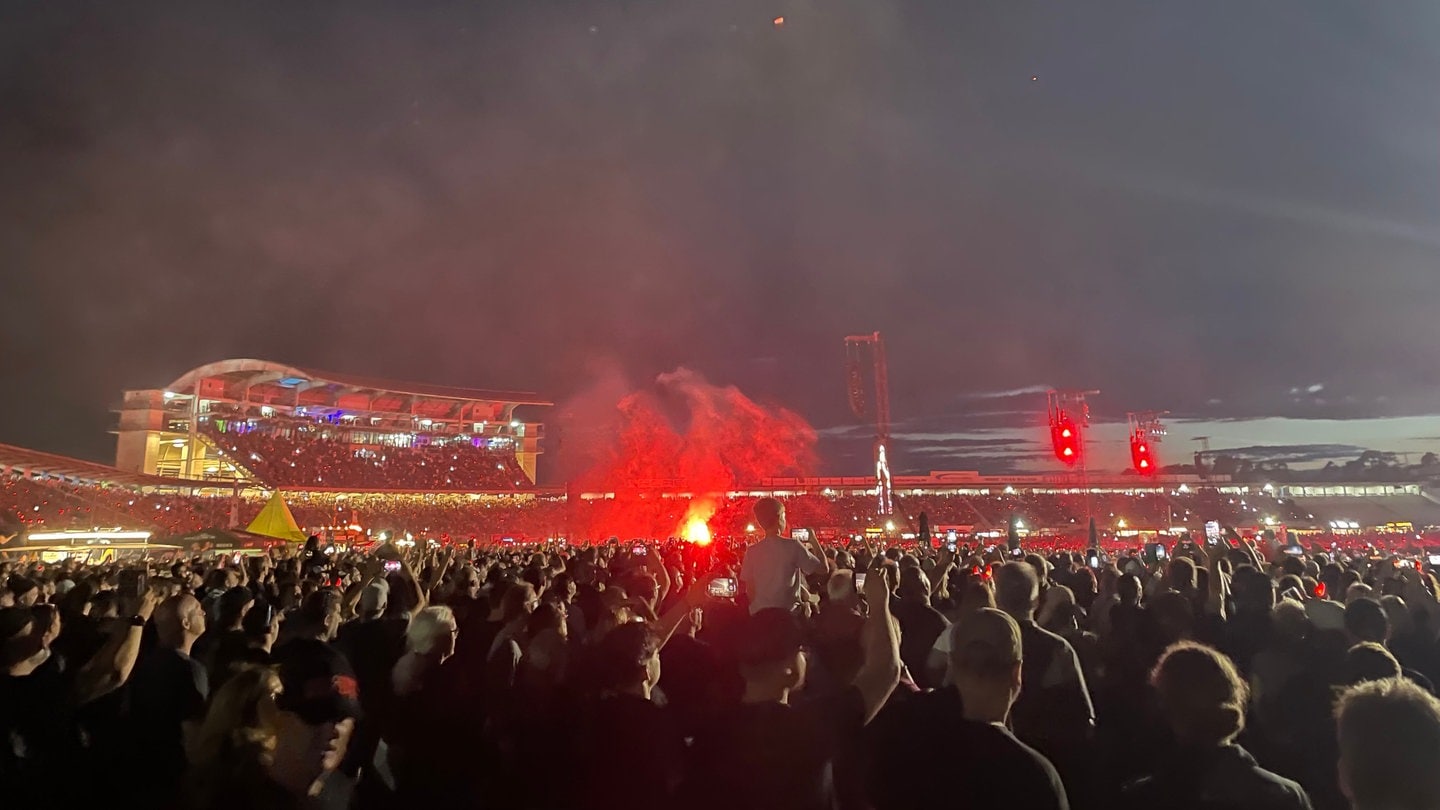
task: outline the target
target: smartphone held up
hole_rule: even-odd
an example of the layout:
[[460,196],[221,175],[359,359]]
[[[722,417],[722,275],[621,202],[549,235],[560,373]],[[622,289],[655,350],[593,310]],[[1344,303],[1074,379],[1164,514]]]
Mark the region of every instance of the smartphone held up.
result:
[[708,587],[708,593],[712,598],[727,599],[732,599],[736,597],[738,593],[738,583],[735,578],[725,577],[716,577],[711,580]]

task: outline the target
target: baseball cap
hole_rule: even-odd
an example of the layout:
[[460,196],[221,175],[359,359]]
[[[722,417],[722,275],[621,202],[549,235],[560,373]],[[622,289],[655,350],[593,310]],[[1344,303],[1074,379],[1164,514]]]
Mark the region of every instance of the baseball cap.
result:
[[1023,660],[1020,630],[1016,622],[1004,612],[991,608],[983,608],[962,618],[952,629],[951,650],[952,665],[955,670],[983,677],[994,677],[1010,672],[1016,664]]
[[279,673],[283,690],[276,700],[277,708],[294,713],[312,726],[348,718],[358,718],[362,715],[358,697],[358,684],[353,671],[345,657],[325,642],[305,639],[288,642],[279,652]]
[[28,607],[12,607],[0,608],[0,644],[17,636],[33,622],[33,612]]

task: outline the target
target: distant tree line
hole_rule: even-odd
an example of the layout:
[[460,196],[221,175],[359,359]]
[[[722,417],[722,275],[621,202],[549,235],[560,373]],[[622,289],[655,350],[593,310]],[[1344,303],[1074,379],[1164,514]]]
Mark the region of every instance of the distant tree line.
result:
[[1434,452],[1427,452],[1420,457],[1418,464],[1406,464],[1397,453],[1367,450],[1353,459],[1340,464],[1332,460],[1320,468],[1294,469],[1285,461],[1258,460],[1222,453],[1211,454],[1203,459],[1204,469],[1199,471],[1195,464],[1171,465],[1163,468],[1162,473],[1168,475],[1203,475],[1226,476],[1238,482],[1318,483],[1359,481],[1390,482],[1415,482],[1440,481],[1440,457]]

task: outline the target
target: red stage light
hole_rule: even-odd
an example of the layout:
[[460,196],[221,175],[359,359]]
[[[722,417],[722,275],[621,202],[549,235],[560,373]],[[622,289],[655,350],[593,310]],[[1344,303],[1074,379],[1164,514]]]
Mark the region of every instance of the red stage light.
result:
[[1130,443],[1133,467],[1138,472],[1143,475],[1150,476],[1156,473],[1156,466],[1150,446],[1142,434],[1137,432],[1131,436]]
[[1052,442],[1057,458],[1066,464],[1072,466],[1079,460],[1083,444],[1079,429],[1067,412],[1060,410],[1052,414]]

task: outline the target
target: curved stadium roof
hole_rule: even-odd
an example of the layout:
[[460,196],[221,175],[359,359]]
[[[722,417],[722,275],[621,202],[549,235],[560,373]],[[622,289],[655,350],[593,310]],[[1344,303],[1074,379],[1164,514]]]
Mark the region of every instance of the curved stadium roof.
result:
[[473,389],[388,380],[309,369],[258,359],[231,359],[206,364],[191,370],[171,383],[165,390],[183,394],[193,393],[197,383],[202,380],[218,380],[244,387],[268,386],[291,390],[299,395],[311,391],[333,395],[339,393],[368,395],[375,398],[412,397],[427,400],[440,400],[546,406],[554,404],[532,392]]

